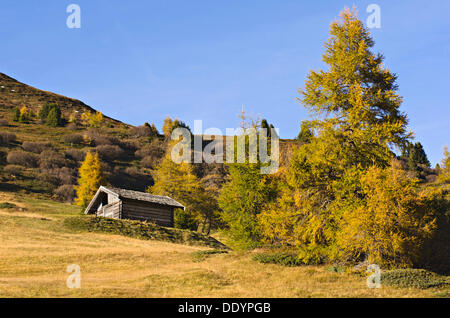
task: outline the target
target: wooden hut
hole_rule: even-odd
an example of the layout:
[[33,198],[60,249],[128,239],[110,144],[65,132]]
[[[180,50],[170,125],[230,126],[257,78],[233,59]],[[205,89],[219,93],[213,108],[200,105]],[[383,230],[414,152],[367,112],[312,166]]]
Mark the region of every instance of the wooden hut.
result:
[[109,187],[101,186],[86,209],[84,214],[95,214],[97,216],[107,217],[117,219],[129,219],[153,222],[161,226],[170,227],[174,227],[174,208],[186,209],[183,205],[171,198],[166,196],[159,196],[148,193]]

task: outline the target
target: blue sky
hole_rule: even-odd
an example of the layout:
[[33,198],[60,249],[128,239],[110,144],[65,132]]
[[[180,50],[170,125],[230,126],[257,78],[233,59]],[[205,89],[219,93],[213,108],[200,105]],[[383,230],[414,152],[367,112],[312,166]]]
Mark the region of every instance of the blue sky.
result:
[[[307,118],[307,113],[296,100],[298,87],[303,86],[308,70],[322,68],[323,43],[327,40],[329,25],[344,7],[357,6],[362,21],[367,19],[366,7],[374,2],[381,7],[381,29],[372,29],[376,52],[382,52],[386,56],[385,65],[398,76],[399,92],[405,99],[401,109],[408,114],[411,130],[415,131],[417,140],[421,141],[433,165],[442,159],[442,147],[450,142],[449,80],[450,76],[450,0],[422,1],[368,1],[232,0],[149,1],[87,0],[46,0],[40,1],[18,0],[2,0],[0,11],[0,35],[3,40],[0,51],[0,71],[33,86],[79,99],[107,115],[135,125],[153,121],[159,128],[166,116],[178,117],[192,127],[194,119],[203,119],[203,127],[233,128],[239,125],[238,114],[243,104],[248,113],[265,118],[279,128],[281,138],[293,138],[298,134],[300,121]],[[81,29],[68,29],[66,7],[73,2],[81,7]]]

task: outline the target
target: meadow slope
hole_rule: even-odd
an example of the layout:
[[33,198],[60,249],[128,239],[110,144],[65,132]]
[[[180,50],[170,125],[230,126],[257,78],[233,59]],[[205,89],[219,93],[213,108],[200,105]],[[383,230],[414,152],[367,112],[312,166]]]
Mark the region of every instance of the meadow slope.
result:
[[[253,252],[235,252],[208,255],[204,258],[198,258],[198,251],[205,251],[209,248],[154,241],[141,240],[115,235],[85,232],[73,232],[64,226],[64,219],[80,214],[80,208],[18,193],[0,192],[0,203],[9,202],[16,206],[0,204],[0,297],[444,297],[448,296],[448,289],[436,288],[424,290],[383,286],[378,289],[368,289],[365,277],[348,273],[334,273],[327,271],[326,266],[285,267],[278,265],[258,263],[252,260]],[[66,288],[67,267],[70,263],[81,266],[81,289]]]

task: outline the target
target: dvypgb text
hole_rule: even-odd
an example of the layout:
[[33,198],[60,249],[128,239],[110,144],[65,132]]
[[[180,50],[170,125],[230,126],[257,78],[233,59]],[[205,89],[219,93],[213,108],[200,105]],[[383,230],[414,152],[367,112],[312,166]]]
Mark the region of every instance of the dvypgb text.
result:
[[[173,130],[171,136],[172,141],[178,141],[173,147],[171,153],[171,160],[177,164],[184,163],[241,163],[260,164],[260,170],[262,174],[272,174],[277,172],[279,168],[279,128],[273,128],[269,129],[265,128],[227,128],[225,136],[223,135],[221,130],[217,128],[209,128],[203,131],[201,120],[195,120],[193,134],[188,128],[180,127]],[[204,139],[206,135],[211,141],[204,146]],[[194,150],[192,153],[192,144]]]

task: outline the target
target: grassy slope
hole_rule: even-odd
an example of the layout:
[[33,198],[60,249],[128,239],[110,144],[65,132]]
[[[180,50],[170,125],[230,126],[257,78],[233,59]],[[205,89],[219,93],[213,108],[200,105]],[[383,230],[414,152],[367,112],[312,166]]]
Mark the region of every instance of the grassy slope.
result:
[[[121,236],[87,232],[79,233],[68,230],[64,225],[64,219],[79,214],[79,208],[66,204],[16,194],[0,192],[0,202],[12,202],[20,208],[0,210],[0,297],[208,297],[415,297],[448,296],[448,289],[402,289],[384,286],[379,289],[366,288],[365,278],[352,274],[328,272],[324,266],[285,267],[269,264],[259,264],[252,260],[253,253],[232,252],[225,254],[211,254],[203,258],[198,258],[198,252],[208,250],[207,248],[153,241],[141,240]],[[66,269],[69,264],[80,264],[82,276],[82,288],[75,290],[68,289],[65,282],[68,276]]]

